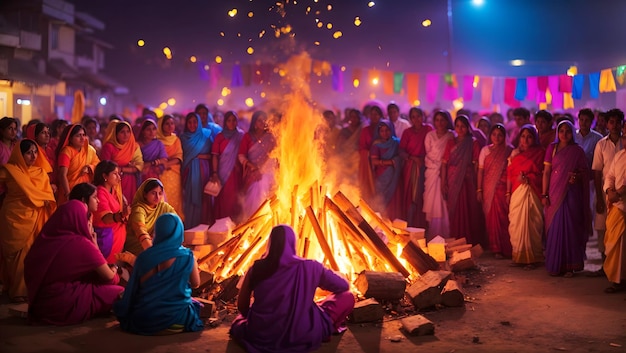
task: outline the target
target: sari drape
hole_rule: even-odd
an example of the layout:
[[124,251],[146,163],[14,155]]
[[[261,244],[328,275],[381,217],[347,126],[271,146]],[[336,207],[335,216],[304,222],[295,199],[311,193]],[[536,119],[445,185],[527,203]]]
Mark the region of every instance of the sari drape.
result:
[[[80,183],[87,182],[89,183],[93,181],[93,172],[96,166],[100,161],[94,148],[89,143],[87,138],[80,150],[77,149],[69,145],[69,138],[70,134],[67,134],[68,138],[63,143],[57,159],[58,167],[62,166],[67,167],[67,178],[70,190],[76,185]],[[65,203],[67,200],[66,196],[60,191],[57,196],[58,205]],[[92,173],[85,174],[82,170],[84,166],[89,166]]]
[[34,241],[44,225],[56,208],[56,201],[50,185],[48,174],[51,168],[41,148],[38,148],[37,158],[32,166],[27,166],[18,145],[12,152],[6,164],[0,168],[0,184],[6,186],[6,195],[3,205],[0,209],[0,245],[2,264],[2,276],[4,287],[10,298],[23,297],[27,295],[24,279],[24,260]]
[[155,223],[159,216],[165,213],[175,213],[174,208],[166,202],[162,201],[155,207],[151,207],[146,201],[144,195],[146,185],[151,181],[156,179],[151,178],[144,181],[136,192],[131,205],[131,213],[126,228],[127,235],[124,249],[136,255],[142,252],[143,250],[138,238],[143,234],[153,235],[155,230]]
[[[512,259],[514,263],[529,264],[544,261],[542,241],[544,228],[543,213],[543,206],[539,197],[541,190],[543,163],[545,150],[538,145],[523,152],[516,150],[512,151],[507,172],[507,177],[513,186],[509,208],[509,231],[512,248]],[[518,180],[521,172],[528,178],[528,184],[523,184]]]
[[212,153],[214,157],[219,159],[218,164],[218,176],[222,185],[222,189],[215,199],[215,219],[229,217],[237,223],[241,220],[242,207],[240,201],[240,196],[242,185],[242,167],[238,160],[238,155],[244,132],[238,129],[227,138],[223,132],[217,135],[212,148]]
[[208,195],[202,192],[205,185],[209,180],[211,170],[209,158],[199,158],[198,155],[210,155],[212,144],[211,131],[205,128],[201,128],[201,120],[196,114],[195,117],[198,121],[198,127],[195,132],[189,132],[186,127],[181,139],[184,159],[182,164],[181,177],[183,188],[183,208],[185,216],[185,228],[192,228],[202,223],[208,225],[212,217],[211,210],[211,204],[212,198]]
[[183,159],[183,151],[181,142],[177,135],[172,134],[168,136],[166,136],[163,131],[163,127],[164,119],[162,118],[157,121],[157,135],[159,140],[163,143],[165,151],[169,159],[178,159],[180,163],[165,169],[160,179],[164,183],[165,199],[174,209],[181,219],[184,220],[181,179],[181,166]]
[[483,170],[482,191],[483,199],[482,203],[490,249],[495,253],[499,253],[506,257],[510,257],[512,252],[509,232],[508,230],[509,222],[508,218],[509,210],[509,205],[506,200],[506,169],[509,156],[512,150],[512,146],[504,145],[498,147],[490,146],[483,147],[491,150],[485,158]]
[[423,196],[425,185],[425,165],[419,166],[417,161],[410,158],[412,157],[424,160],[426,152],[425,147],[425,139],[428,132],[432,131],[432,127],[428,125],[422,125],[419,130],[414,127],[405,130],[400,141],[400,148],[401,154],[406,154],[407,158],[404,164],[401,180],[402,184],[403,196],[401,207],[402,218],[406,220],[409,226],[416,227],[426,228],[427,224],[425,216],[423,212]]
[[[182,222],[176,214],[166,213],[159,217],[156,223],[156,232],[153,246],[147,249],[137,257],[128,284],[121,300],[115,303],[114,310],[123,330],[144,335],[151,335],[164,330],[174,325],[183,325],[186,331],[201,331],[204,327],[203,321],[199,318],[200,304],[192,300],[189,279],[195,261],[192,251],[182,246],[184,231]],[[174,263],[168,268],[154,273],[142,283],[141,279],[160,264],[175,257]]]
[[26,284],[28,288],[29,318],[30,322],[40,322],[57,325],[68,325],[80,323],[96,315],[110,312],[112,305],[124,288],[117,285],[119,278],[116,274],[111,281],[102,280],[95,272],[96,268],[106,263],[106,261],[93,241],[88,223],[86,204],[77,200],[71,200],[61,205],[46,224],[35,241],[25,261],[25,270]]
[[94,213],[93,222],[93,227],[111,228],[113,233],[113,240],[110,253],[105,256],[108,263],[112,264],[116,262],[116,258],[115,255],[122,252],[126,238],[126,228],[124,224],[120,222],[116,222],[112,224],[105,224],[102,220],[103,217],[108,214],[120,212],[122,203],[120,197],[121,197],[115,189],[112,193],[103,186],[97,186],[97,193],[99,202],[97,211]]
[[[557,275],[565,272],[580,271],[584,266],[586,243],[591,232],[589,201],[589,176],[588,165],[584,151],[578,144],[570,144],[556,151],[557,141],[549,146],[546,152],[546,164],[551,163],[552,167],[549,184],[549,197],[550,203],[545,209],[546,245],[546,269],[550,274]],[[569,172],[577,172],[581,177],[572,184],[569,183]]]
[[[389,140],[385,141],[380,140],[374,141],[370,154],[372,156],[376,156],[381,160],[392,160],[395,164],[391,166],[374,166],[374,172],[375,194],[373,207],[376,207],[390,219],[394,219],[400,216],[399,214],[400,194],[397,195],[402,167],[402,161],[399,152],[399,140],[393,135]],[[396,201],[397,205],[391,202],[395,195]]]
[[437,133],[434,129],[426,135],[425,142],[426,155],[425,160],[426,169],[425,176],[424,205],[423,210],[426,215],[426,220],[429,222],[427,232],[428,238],[431,239],[437,235],[448,237],[450,232],[449,226],[448,209],[441,190],[441,161],[448,141],[454,138],[453,134],[449,131],[439,138]]
[[276,145],[275,137],[269,132],[265,132],[259,139],[253,139],[250,133],[245,133],[240,144],[239,154],[245,155],[250,162],[259,169],[252,170],[244,166],[244,170],[243,179],[245,194],[243,209],[243,215],[244,219],[250,216],[262,203],[269,195],[274,186],[274,177],[276,165],[276,161],[270,158],[270,154]]
[[358,175],[359,185],[361,192],[361,197],[371,203],[375,195],[374,177],[373,175],[370,155],[373,142],[379,138],[377,126],[370,125],[361,129],[359,139],[359,153],[360,157]]
[[[122,193],[128,203],[132,199],[138,187],[140,180],[140,173],[144,165],[143,158],[140,147],[136,142],[130,124],[125,121],[113,120],[108,126],[103,141],[103,146],[100,157],[104,160],[111,160],[118,164],[119,168],[131,167],[137,170],[132,173],[121,173],[121,185]],[[122,145],[117,141],[116,130],[119,124],[127,125],[131,132],[129,141]]]
[[157,139],[152,140],[140,146],[141,152],[143,157],[144,165],[142,172],[142,180],[150,178],[156,178],[160,179],[161,176],[165,170],[165,166],[162,164],[156,165],[152,165],[152,162],[158,159],[168,158],[165,148],[162,142]]

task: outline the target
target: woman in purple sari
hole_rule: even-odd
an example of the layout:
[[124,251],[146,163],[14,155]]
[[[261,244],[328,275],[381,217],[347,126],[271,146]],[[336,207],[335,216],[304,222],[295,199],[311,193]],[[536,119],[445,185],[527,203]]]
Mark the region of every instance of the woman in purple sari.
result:
[[205,185],[209,181],[210,175],[210,165],[212,140],[210,130],[201,127],[201,120],[197,113],[190,113],[186,115],[185,124],[185,129],[181,137],[181,141],[183,150],[183,161],[181,170],[181,174],[183,189],[183,209],[185,216],[184,224],[186,229],[192,228],[200,224],[209,224],[212,217],[212,200],[211,196],[203,193],[202,191]]
[[155,178],[159,179],[165,170],[165,166],[167,162],[168,158],[163,142],[157,139],[157,127],[155,122],[147,118],[141,126],[139,142],[143,157],[144,165],[142,173],[142,181],[151,178]]
[[442,188],[443,194],[447,201],[450,225],[450,236],[457,238],[465,237],[470,244],[484,244],[484,221],[481,215],[476,193],[477,165],[480,149],[478,142],[473,137],[470,123],[466,116],[460,114],[455,121],[455,127],[456,137],[448,141],[443,157],[441,170]]
[[96,315],[110,313],[114,301],[118,299],[124,288],[117,285],[119,281],[115,265],[109,266],[99,249],[89,222],[87,204],[78,200],[71,200],[58,208],[43,228],[25,259],[25,276],[28,293],[29,310],[28,314],[30,322],[40,322],[57,325],[68,325],[80,323]]
[[232,111],[227,111],[224,116],[224,128],[216,137],[212,147],[212,152],[213,156],[212,160],[213,170],[211,180],[220,182],[222,186],[220,193],[216,196],[214,207],[216,219],[229,217],[238,224],[241,220],[242,208],[239,195],[241,191],[242,179],[242,167],[238,160],[238,154],[242,138],[244,134],[238,127],[238,116]]
[[258,111],[253,114],[248,133],[244,134],[240,146],[238,154],[238,158],[243,167],[243,180],[244,184],[243,188],[245,195],[243,209],[243,215],[244,219],[252,215],[263,202],[267,198],[269,197],[275,183],[274,178],[276,163],[274,159],[270,158],[270,154],[276,145],[276,140],[272,133],[268,131],[267,120],[267,114],[262,111]]
[[[250,353],[270,352],[274,353],[289,352],[309,352],[318,349],[324,340],[329,340],[332,333],[344,331],[343,323],[354,307],[354,296],[349,290],[349,285],[347,281],[315,260],[304,259],[297,256],[295,248],[296,243],[295,234],[292,228],[286,225],[280,225],[273,228],[269,238],[267,255],[253,264],[244,277],[237,303],[240,314],[234,321],[230,330],[230,336]],[[331,292],[320,304],[314,302],[315,292],[318,287]],[[252,295],[255,300],[250,304]]]
[[545,207],[546,246],[545,250],[546,268],[549,274],[555,276],[562,275],[572,278],[574,271],[583,270],[585,257],[586,243],[591,232],[590,226],[589,191],[589,169],[584,150],[574,142],[574,128],[571,122],[564,120],[559,123],[556,141],[549,145],[546,151],[544,166],[543,183],[543,203]]
[[382,120],[378,123],[378,128],[377,135],[380,137],[373,142],[370,152],[371,164],[374,170],[374,180],[375,194],[373,207],[387,216],[388,218],[393,219],[400,217],[401,201],[401,193],[399,189],[399,182],[402,169],[402,159],[399,153],[399,140],[394,134],[393,124],[390,121]]

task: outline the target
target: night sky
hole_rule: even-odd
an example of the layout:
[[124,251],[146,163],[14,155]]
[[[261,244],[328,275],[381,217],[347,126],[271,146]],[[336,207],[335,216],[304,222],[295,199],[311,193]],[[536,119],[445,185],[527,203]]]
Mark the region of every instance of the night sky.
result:
[[[86,12],[106,23],[106,30],[95,35],[115,46],[107,54],[105,71],[131,89],[131,99],[138,103],[155,106],[173,96],[187,108],[202,100],[212,105],[219,96],[220,89],[230,81],[230,71],[234,63],[281,62],[292,53],[306,50],[312,58],[346,66],[345,86],[350,89],[350,73],[353,68],[425,73],[443,73],[448,71],[448,43],[447,0],[378,0],[371,8],[366,0],[313,1],[213,0],[92,0],[76,2],[76,10]],[[453,12],[452,31],[452,69],[453,73],[518,77],[563,74],[570,65],[577,65],[581,74],[626,64],[626,22],[622,19],[626,11],[626,0],[485,0],[482,6],[474,6],[471,0],[451,0]],[[188,60],[193,54],[201,62],[213,63],[216,56],[222,56],[224,77],[218,89],[210,90],[207,81],[201,80],[197,66]],[[352,97],[332,104],[357,104],[371,93],[362,87],[361,90],[347,90],[345,95]],[[253,96],[268,88],[252,87],[233,90],[233,95]],[[288,35],[274,36],[274,30],[291,25],[292,40]],[[512,68],[509,61],[514,59],[524,59],[527,65]],[[173,51],[173,60],[167,60],[161,50],[167,46]],[[428,28],[421,25],[427,18],[433,22]],[[231,18],[227,12],[237,8],[237,15]],[[145,47],[136,46],[139,39],[145,40]],[[353,24],[357,15],[361,21],[360,27]],[[342,37],[332,38],[335,31],[341,31]],[[248,47],[255,48],[252,55],[245,53]],[[316,19],[324,25],[318,29]]]

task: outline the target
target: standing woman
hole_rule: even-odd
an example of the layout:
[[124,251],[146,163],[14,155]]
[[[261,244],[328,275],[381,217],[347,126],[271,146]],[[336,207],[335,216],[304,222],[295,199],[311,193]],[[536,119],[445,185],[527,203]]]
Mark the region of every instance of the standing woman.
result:
[[[116,261],[116,255],[122,252],[126,238],[126,224],[130,211],[130,206],[122,207],[124,204],[122,199],[121,184],[121,178],[119,169],[116,163],[108,160],[103,160],[96,166],[94,174],[94,184],[97,188],[97,195],[99,202],[97,210],[94,214],[93,225],[99,237],[98,244],[108,263],[113,265]],[[103,235],[109,235],[108,239]]]
[[357,180],[359,164],[359,154],[358,145],[362,122],[361,114],[359,110],[355,109],[348,109],[348,125],[340,130],[337,140],[336,149],[336,155],[332,160],[337,162],[333,166],[339,169],[340,180],[349,185],[357,185]]
[[479,159],[477,192],[478,200],[482,203],[490,249],[494,254],[496,258],[511,258],[512,250],[508,228],[509,224],[509,204],[506,197],[507,183],[507,174],[506,170],[509,156],[513,150],[512,146],[506,144],[506,129],[502,124],[496,123],[489,133],[491,144],[481,148]]
[[151,119],[146,119],[143,123],[140,130],[140,141],[139,141],[144,163],[142,174],[142,180],[149,178],[155,178],[159,179],[163,173],[168,159],[163,143],[157,139],[157,127],[155,122]]
[[369,202],[371,202],[374,196],[375,190],[374,186],[373,169],[371,163],[370,153],[374,141],[378,139],[378,124],[383,117],[382,109],[376,105],[373,105],[369,111],[370,124],[367,126],[361,129],[359,140],[359,152],[360,156],[358,176],[359,180],[359,185],[361,192],[362,198]]
[[140,147],[136,142],[129,123],[125,121],[117,120],[113,120],[108,125],[105,136],[103,140],[104,144],[101,153],[102,160],[110,160],[117,163],[122,178],[121,181],[122,193],[127,203],[133,198],[139,184],[140,177],[140,173],[143,169],[144,163]]
[[165,115],[157,121],[158,128],[157,135],[159,140],[163,143],[168,158],[165,164],[165,169],[160,179],[163,183],[167,202],[174,208],[181,219],[184,220],[181,180],[181,166],[183,159],[183,151],[181,141],[175,134],[176,124],[173,115]]
[[374,183],[375,189],[374,206],[389,219],[394,219],[400,217],[400,212],[401,194],[399,182],[402,169],[402,160],[399,153],[399,140],[394,134],[393,129],[393,125],[390,121],[382,120],[378,123],[378,138],[373,142],[370,153],[371,159],[371,163],[374,169]]
[[542,242],[544,222],[543,217],[543,208],[540,196],[542,187],[543,162],[545,155],[545,151],[541,145],[536,128],[530,124],[526,124],[521,127],[519,138],[519,147],[511,152],[507,169],[507,191],[505,195],[509,201],[509,231],[512,248],[512,259],[514,264],[525,266],[524,269],[529,270],[535,269],[536,263],[544,261]]
[[425,167],[424,159],[426,154],[425,143],[426,135],[433,130],[432,126],[423,124],[424,118],[424,113],[420,108],[412,107],[409,111],[409,118],[412,124],[411,128],[405,130],[400,140],[400,154],[403,158],[404,164],[401,181],[403,186],[403,194],[401,218],[406,219],[410,227],[420,227],[425,229],[427,225],[423,208],[424,179]]
[[6,164],[17,141],[17,121],[13,118],[7,117],[3,117],[0,121],[0,166]]
[[186,115],[185,124],[185,129],[181,137],[183,153],[182,175],[183,195],[183,211],[185,215],[185,228],[189,229],[200,224],[209,224],[211,219],[212,201],[212,197],[202,192],[203,188],[210,178],[210,165],[212,140],[210,139],[211,131],[202,127],[200,117],[195,113],[190,113]]
[[69,193],[76,184],[93,181],[93,171],[95,167],[100,161],[94,148],[90,145],[84,129],[80,124],[73,124],[67,126],[61,135],[60,143],[57,148],[57,179],[59,189],[57,195],[58,204],[62,204],[68,200]]
[[221,133],[217,135],[212,147],[212,152],[213,156],[212,160],[213,170],[211,180],[220,182],[223,187],[215,199],[215,219],[229,217],[236,223],[240,223],[242,214],[242,209],[239,196],[242,184],[242,167],[238,160],[238,154],[242,138],[244,134],[238,127],[238,116],[232,111],[227,111],[224,116],[224,127]]
[[591,232],[589,201],[589,167],[584,151],[574,140],[574,125],[567,120],[563,120],[558,125],[556,141],[548,146],[545,157],[543,179],[543,197],[542,201],[545,207],[546,249],[546,268],[549,274],[554,276],[563,275],[567,277],[572,277],[574,272],[583,270],[585,257],[586,244]]
[[427,233],[429,240],[438,235],[448,237],[450,232],[448,212],[446,201],[443,196],[441,185],[441,162],[447,143],[455,137],[450,130],[454,127],[450,114],[447,111],[441,110],[434,113],[434,130],[428,133],[425,138],[425,148],[426,152],[425,161],[425,184],[423,213],[425,213],[428,224]]
[[269,195],[274,185],[274,171],[276,167],[275,160],[270,159],[270,154],[276,145],[275,139],[272,133],[268,131],[267,118],[267,114],[262,111],[258,111],[253,114],[250,125],[249,131],[243,136],[238,154],[238,158],[243,167],[243,182],[244,184],[243,189],[245,193],[243,209],[243,219],[251,216]]
[[127,226],[127,234],[125,246],[125,250],[137,255],[146,249],[152,246],[152,241],[154,234],[156,221],[159,216],[165,213],[175,213],[173,207],[163,200],[163,185],[159,179],[150,178],[143,182],[137,191],[132,201],[131,210]]
[[18,147],[13,149],[11,156],[5,165],[0,168],[0,185],[4,192],[5,199],[3,205],[0,209],[0,244],[2,264],[2,281],[11,301],[25,301],[27,295],[24,280],[24,259],[44,224],[56,208],[55,198],[49,180],[48,173],[52,170],[44,154],[34,141],[25,139],[20,142]]
[[447,201],[450,225],[450,236],[457,238],[466,237],[468,242],[472,244],[484,244],[484,238],[482,225],[484,221],[478,212],[478,208],[476,192],[476,175],[480,146],[472,134],[472,129],[468,118],[464,115],[459,115],[455,122],[455,129],[456,135],[454,139],[448,141],[443,157],[441,170],[442,186],[443,194]]
[[55,152],[50,146],[50,130],[46,123],[38,123],[32,125],[27,128],[26,134],[26,138],[30,139],[35,141],[44,152],[47,160],[53,170],[49,175],[52,186],[53,192],[56,193],[57,189],[56,174],[54,169],[56,165],[56,157]]

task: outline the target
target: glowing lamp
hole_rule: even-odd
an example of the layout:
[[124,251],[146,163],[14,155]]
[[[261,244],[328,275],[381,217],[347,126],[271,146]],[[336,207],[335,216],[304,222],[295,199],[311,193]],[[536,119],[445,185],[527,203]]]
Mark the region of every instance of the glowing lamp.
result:
[[174,98],[170,98],[169,100],[168,98],[167,104],[170,106],[174,106],[176,104],[176,100]]
[[104,106],[107,104],[107,100],[106,97],[102,97],[99,99],[99,103],[103,106]]
[[523,66],[525,63],[525,61],[520,59],[513,59],[515,60],[511,60],[510,63],[513,66],[517,66],[515,67]]
[[340,31],[336,31],[333,35],[334,38],[337,39],[341,37],[342,37],[342,32]]
[[17,99],[16,102],[19,105],[29,106],[31,103],[31,101],[26,99]]
[[140,47],[143,47],[145,45],[145,41],[140,39],[140,40],[137,41],[137,45]]
[[190,62],[195,63],[197,62],[197,58],[195,56],[191,56],[190,58]]
[[371,7],[375,6],[375,2],[374,1],[370,1],[367,5],[371,8]]
[[248,107],[252,107],[254,106],[254,102],[252,98],[246,98],[245,101],[246,106]]
[[426,20],[422,21],[422,25],[423,27],[427,27],[431,26],[432,23],[430,19],[424,19]]
[[228,16],[232,17],[231,18],[236,16],[238,11],[235,7],[234,9],[233,9],[229,11],[228,12]]
[[333,28],[333,27],[332,23],[327,23],[326,27],[328,28],[326,29],[330,29],[329,30]]
[[252,54],[254,53],[254,49],[252,47],[248,47],[247,49],[247,53],[251,55]]
[[375,86],[379,84],[379,78],[375,77],[377,78],[373,78],[372,81],[372,85],[376,85]]
[[220,99],[217,100],[217,104],[220,106],[223,106],[224,104],[224,100],[220,98]]
[[159,106],[159,109],[164,110],[168,107],[168,104],[166,102],[162,102]]
[[249,12],[248,13],[248,17],[251,18],[254,16],[253,12],[251,11]]
[[353,86],[356,88],[358,88],[360,84],[360,80],[358,79],[354,79],[353,82]]
[[413,103],[413,105],[417,107],[421,105],[421,101],[419,100],[415,100]]
[[362,22],[360,18],[361,17],[356,16],[358,17],[355,17],[354,21],[354,25],[358,27],[359,26],[363,23]]
[[218,64],[222,62],[222,57],[220,56],[216,56],[215,58],[215,62],[218,63]]

